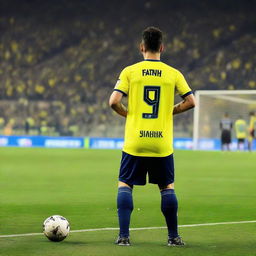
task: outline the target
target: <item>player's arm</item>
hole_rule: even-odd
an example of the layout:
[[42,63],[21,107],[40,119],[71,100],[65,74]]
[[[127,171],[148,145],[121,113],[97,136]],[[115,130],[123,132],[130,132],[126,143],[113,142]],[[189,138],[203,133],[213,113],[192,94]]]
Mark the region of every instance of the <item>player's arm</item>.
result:
[[109,101],[109,105],[115,112],[124,117],[128,116],[127,115],[127,108],[123,105],[121,101],[122,101],[123,93],[122,93],[118,91],[114,91],[111,95]]
[[128,116],[127,115],[127,108],[123,105],[121,101],[123,96],[127,96],[129,91],[129,68],[127,67],[124,69],[123,69],[116,84],[113,92],[110,97],[109,101],[109,105],[115,112],[124,117]]
[[185,99],[181,102],[175,105],[173,109],[173,115],[175,115],[186,111],[195,107],[196,103],[195,102],[195,98],[193,94],[189,94],[189,95],[183,98]]
[[176,82],[175,89],[183,99],[184,100],[174,106],[173,111],[173,115],[175,115],[186,111],[195,107],[195,98],[183,75],[182,76],[181,72],[177,71]]

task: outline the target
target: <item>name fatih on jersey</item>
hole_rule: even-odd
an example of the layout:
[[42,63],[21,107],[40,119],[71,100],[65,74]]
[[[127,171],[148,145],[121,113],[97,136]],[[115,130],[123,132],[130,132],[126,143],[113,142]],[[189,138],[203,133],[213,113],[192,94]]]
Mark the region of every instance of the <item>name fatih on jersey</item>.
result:
[[163,138],[162,131],[150,131],[140,130],[140,137],[156,138]]
[[152,69],[142,69],[142,76],[156,76],[161,77],[162,73],[162,70]]

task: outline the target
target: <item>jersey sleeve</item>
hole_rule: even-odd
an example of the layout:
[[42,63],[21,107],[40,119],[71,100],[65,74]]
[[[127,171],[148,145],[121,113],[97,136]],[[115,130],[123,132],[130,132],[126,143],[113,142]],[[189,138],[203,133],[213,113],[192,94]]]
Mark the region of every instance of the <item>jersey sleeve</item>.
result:
[[175,91],[183,98],[193,93],[191,89],[188,85],[184,77],[181,72],[177,71],[176,83],[175,87]]
[[128,68],[124,68],[126,69],[123,69],[115,86],[114,90],[117,91],[121,92],[122,93],[126,96],[128,95],[129,89],[129,75]]

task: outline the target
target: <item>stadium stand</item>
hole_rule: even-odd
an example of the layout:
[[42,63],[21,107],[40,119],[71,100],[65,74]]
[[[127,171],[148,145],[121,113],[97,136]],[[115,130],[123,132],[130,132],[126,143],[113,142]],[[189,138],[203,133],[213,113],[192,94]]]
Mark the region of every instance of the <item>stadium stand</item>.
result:
[[[141,30],[150,25],[158,26],[166,33],[164,61],[182,71],[193,89],[256,89],[256,57],[254,53],[256,48],[256,36],[254,26],[256,17],[251,6],[256,4],[252,1],[245,3],[241,1],[202,1],[194,4],[190,1],[178,1],[178,3],[148,0],[138,1],[121,1],[104,1],[96,0],[92,2],[63,0],[57,1],[15,1],[2,2],[0,13],[0,27],[1,31],[0,54],[0,130],[1,134],[34,134],[75,136],[122,136],[124,120],[116,118],[108,106],[108,98],[122,68],[142,59],[137,49]],[[177,136],[191,136],[192,129],[186,120],[191,119],[191,113],[185,113],[186,117],[176,117],[175,130]]]

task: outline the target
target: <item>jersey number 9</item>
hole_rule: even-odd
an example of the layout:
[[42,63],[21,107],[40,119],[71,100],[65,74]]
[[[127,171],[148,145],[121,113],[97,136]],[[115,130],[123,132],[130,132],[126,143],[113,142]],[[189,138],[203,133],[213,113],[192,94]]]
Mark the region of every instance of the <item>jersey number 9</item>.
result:
[[[158,114],[160,97],[160,86],[144,86],[144,100],[148,105],[152,106],[152,113],[143,113],[142,116],[143,118],[148,119],[153,119],[158,118]],[[155,95],[154,96],[153,100],[151,97],[150,98],[151,94]],[[153,93],[151,93],[152,91]]]

